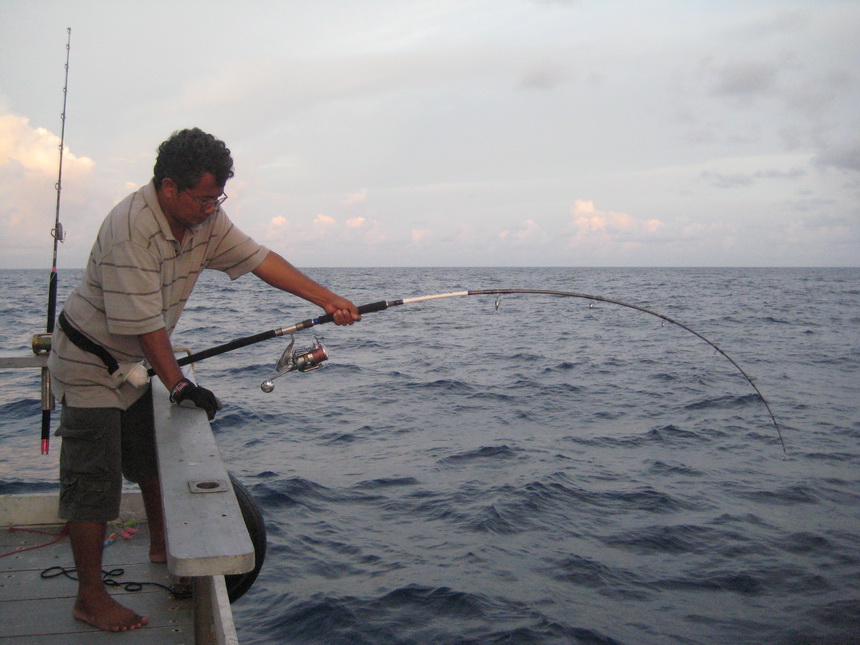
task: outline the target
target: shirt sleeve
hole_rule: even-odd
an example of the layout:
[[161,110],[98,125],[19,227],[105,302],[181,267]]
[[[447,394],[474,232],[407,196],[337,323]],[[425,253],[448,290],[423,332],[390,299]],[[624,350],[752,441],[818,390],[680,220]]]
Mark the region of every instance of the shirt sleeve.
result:
[[257,268],[270,252],[265,246],[259,244],[234,225],[224,212],[220,210],[217,225],[219,229],[218,242],[213,251],[207,264],[207,268],[223,271],[233,280]]

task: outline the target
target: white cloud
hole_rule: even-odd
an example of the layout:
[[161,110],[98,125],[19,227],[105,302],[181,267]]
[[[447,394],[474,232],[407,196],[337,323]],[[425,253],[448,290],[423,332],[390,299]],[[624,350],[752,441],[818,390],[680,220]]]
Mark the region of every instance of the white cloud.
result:
[[347,196],[341,203],[345,207],[350,207],[365,203],[368,198],[368,188],[363,188],[358,191]]
[[[0,117],[0,226],[3,232],[0,250],[7,266],[33,266],[34,255],[44,251],[45,260],[49,258],[48,249],[52,241],[49,235],[55,224],[57,195],[55,186],[58,178],[60,138],[45,129],[31,127],[28,118],[3,113]],[[61,214],[81,208],[86,199],[86,193],[95,165],[92,159],[79,157],[66,147],[63,156],[63,189],[61,195]],[[87,251],[92,243],[90,239],[83,243]],[[74,244],[82,246],[79,238]]]
[[601,244],[605,245],[620,244],[627,245],[643,242],[645,237],[656,234],[665,225],[661,220],[654,218],[644,220],[636,218],[627,213],[614,211],[605,211],[597,209],[592,200],[576,200],[571,209],[572,218],[571,223],[574,230],[573,244]]
[[519,244],[530,243],[544,243],[548,241],[549,237],[547,234],[535,220],[530,219],[524,221],[519,227],[511,229],[504,229],[498,235],[500,240]]
[[[60,137],[43,128],[31,128],[28,118],[9,114],[0,114],[0,167],[16,163],[29,172],[53,177],[57,175],[59,167],[59,153]],[[92,159],[76,156],[65,146],[63,153],[63,173],[72,176],[90,173],[95,165]]]
[[657,219],[649,219],[643,223],[643,227],[646,232],[652,234],[656,233],[664,226],[663,222]]
[[313,222],[314,226],[329,229],[333,228],[337,226],[337,221],[333,218],[329,216],[323,214],[319,214],[315,217]]

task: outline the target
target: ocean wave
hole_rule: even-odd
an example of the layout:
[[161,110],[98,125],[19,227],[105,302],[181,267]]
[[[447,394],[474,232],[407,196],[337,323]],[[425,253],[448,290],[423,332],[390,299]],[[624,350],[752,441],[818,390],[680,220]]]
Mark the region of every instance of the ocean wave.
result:
[[517,451],[504,444],[495,446],[484,446],[440,459],[437,463],[441,465],[461,464],[465,462],[471,462],[476,460],[497,459],[506,459],[516,457]]
[[648,468],[648,473],[652,475],[660,475],[672,478],[681,476],[686,477],[701,477],[706,475],[705,472],[682,463],[663,462],[658,460],[652,463]]
[[27,494],[47,492],[59,492],[59,482],[32,481],[27,482],[25,481],[15,480],[11,481],[7,480],[0,480],[0,495],[10,495]]
[[299,644],[342,643],[352,645],[402,645],[420,643],[433,643],[439,645],[501,645],[505,643],[539,643],[547,645],[621,645],[618,641],[596,630],[572,625],[551,618],[522,603],[484,594],[462,591],[447,587],[432,587],[412,583],[375,597],[340,596],[317,594],[304,602],[290,603],[288,598],[283,600],[274,620],[262,610],[254,613],[280,641]]
[[415,486],[420,482],[415,478],[408,475],[403,477],[388,477],[365,481],[358,482],[352,487],[363,490],[371,490],[386,489],[394,487],[409,486]]
[[12,401],[6,403],[0,404],[0,414],[2,414],[4,419],[16,419],[25,418],[31,415],[35,412],[41,410],[41,400],[38,398],[23,398]]
[[685,524],[676,525],[656,525],[636,528],[622,533],[603,537],[601,541],[608,546],[623,548],[640,554],[663,553],[679,554],[698,553],[708,553],[714,551],[715,545],[719,545],[725,540],[737,540],[738,534],[730,535],[725,531],[702,526]]
[[684,409],[691,410],[716,409],[731,409],[761,403],[760,397],[754,393],[740,395],[725,395],[713,398],[706,399],[684,405]]
[[746,596],[756,596],[764,594],[768,587],[764,572],[752,573],[729,570],[710,572],[697,572],[696,574],[650,581],[649,584],[656,588],[667,590],[706,591],[729,592]]

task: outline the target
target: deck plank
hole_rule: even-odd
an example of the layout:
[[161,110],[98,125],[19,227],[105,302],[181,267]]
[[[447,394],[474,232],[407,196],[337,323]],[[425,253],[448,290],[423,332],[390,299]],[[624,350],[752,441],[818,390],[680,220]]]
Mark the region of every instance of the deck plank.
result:
[[120,642],[144,645],[194,645],[193,627],[184,625],[173,627],[148,627],[119,635],[113,633],[92,631],[32,636],[18,636],[7,639],[0,637],[0,645],[67,645],[99,645],[111,643],[115,644]]

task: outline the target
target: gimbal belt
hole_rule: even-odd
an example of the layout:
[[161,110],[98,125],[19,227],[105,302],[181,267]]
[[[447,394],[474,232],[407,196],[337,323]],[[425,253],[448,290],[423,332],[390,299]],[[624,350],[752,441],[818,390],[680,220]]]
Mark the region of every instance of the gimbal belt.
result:
[[115,358],[103,347],[97,344],[85,336],[70,324],[62,311],[58,317],[58,321],[63,331],[72,343],[82,350],[98,356],[105,365],[111,375],[120,367]]

